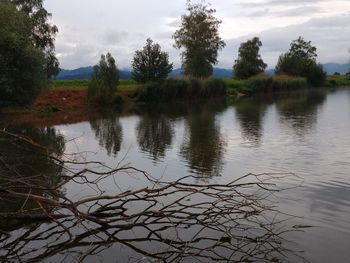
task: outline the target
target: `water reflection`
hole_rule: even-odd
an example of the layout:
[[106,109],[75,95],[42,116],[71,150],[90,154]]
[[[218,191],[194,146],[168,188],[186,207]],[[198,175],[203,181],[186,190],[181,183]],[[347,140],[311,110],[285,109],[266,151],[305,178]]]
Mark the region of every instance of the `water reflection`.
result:
[[216,114],[226,108],[226,106],[223,102],[222,104],[210,105],[203,105],[192,108],[185,120],[185,130],[184,141],[180,150],[180,155],[188,161],[190,169],[194,171],[197,174],[208,177],[219,176],[222,169],[223,163],[223,158],[225,142],[221,133],[219,124],[216,120]]
[[100,146],[106,149],[108,156],[115,156],[120,150],[121,145],[123,137],[123,130],[118,117],[118,112],[106,112],[101,115],[101,117],[97,119],[91,119],[90,122],[91,129],[94,131],[96,139],[98,140]]
[[242,135],[243,140],[247,141],[254,146],[258,146],[260,142],[261,138],[263,134],[263,119],[265,115],[267,107],[267,104],[256,98],[245,98],[238,101],[234,104],[236,112],[237,117],[240,122]]
[[137,136],[137,141],[142,151],[147,152],[151,155],[152,159],[156,161],[164,157],[167,149],[171,146],[174,134],[174,131],[172,123],[169,118],[159,113],[153,114],[146,113],[146,114],[140,116],[140,120],[136,128]]
[[312,91],[314,92],[301,93],[284,99],[282,98],[276,101],[276,106],[278,111],[281,116],[281,121],[286,124],[292,127],[296,134],[300,137],[302,137],[310,132],[317,121],[318,111],[319,107],[323,104],[326,98],[325,92],[321,91]]
[[[16,127],[7,127],[5,132],[0,132],[0,186],[8,190],[14,189],[18,191],[27,193],[28,189],[32,194],[46,195],[46,189],[53,188],[62,180],[63,167],[55,162],[56,158],[61,158],[65,149],[65,142],[64,137],[53,128],[37,128],[29,126],[18,126]],[[16,212],[20,209],[23,211],[37,208],[38,204],[30,201],[24,202],[13,198],[9,198],[2,196],[0,199],[0,212]],[[16,226],[16,222],[7,221],[1,223],[1,228],[8,230]],[[19,136],[25,138],[24,140],[17,139]]]

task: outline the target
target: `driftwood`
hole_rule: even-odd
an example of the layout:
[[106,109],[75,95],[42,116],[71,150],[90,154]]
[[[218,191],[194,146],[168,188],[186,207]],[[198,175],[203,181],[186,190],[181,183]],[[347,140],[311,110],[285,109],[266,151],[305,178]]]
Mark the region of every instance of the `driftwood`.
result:
[[[207,184],[198,182],[200,178],[184,177],[172,182],[168,182],[156,179],[145,172],[130,166],[122,166],[112,169],[99,162],[86,162],[52,156],[45,150],[39,154],[49,155],[48,160],[61,168],[64,175],[52,186],[32,184],[32,181],[50,179],[41,174],[28,179],[19,175],[0,179],[0,203],[20,203],[18,211],[0,211],[0,262],[36,262],[55,257],[64,262],[83,262],[87,257],[99,257],[104,250],[119,251],[133,251],[128,256],[128,262],[210,262],[214,261],[225,262],[274,262],[290,260],[294,257],[301,259],[298,254],[290,250],[284,237],[291,229],[284,227],[288,216],[277,211],[274,205],[274,195],[284,189],[278,189],[275,181],[294,175],[288,174],[261,174],[257,175],[249,174],[225,184]],[[146,183],[144,188],[123,190],[116,186],[116,192],[107,194],[101,185],[112,180],[118,182],[119,177],[126,175]],[[96,194],[77,198],[68,198],[62,189],[80,184],[93,188]],[[31,222],[24,227],[8,230],[1,227],[4,221],[8,222]],[[5,132],[7,136],[35,147],[40,147],[29,139]],[[79,171],[74,170],[75,166],[82,167]],[[125,260],[120,256],[120,263]]]

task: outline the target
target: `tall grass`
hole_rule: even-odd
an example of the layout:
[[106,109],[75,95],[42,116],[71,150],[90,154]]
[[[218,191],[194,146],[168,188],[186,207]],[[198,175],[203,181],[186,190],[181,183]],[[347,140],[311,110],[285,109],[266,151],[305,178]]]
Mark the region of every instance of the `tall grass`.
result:
[[211,78],[206,80],[192,79],[178,79],[170,78],[160,83],[154,82],[148,83],[138,90],[138,101],[144,101],[160,102],[164,101],[185,100],[197,99],[210,98],[218,97],[226,95],[226,83],[221,79]]
[[264,93],[272,92],[277,91],[290,91],[304,89],[308,88],[307,79],[302,77],[295,77],[284,75],[271,76],[262,74],[252,77],[246,81],[246,85],[242,86],[239,91],[247,94]]

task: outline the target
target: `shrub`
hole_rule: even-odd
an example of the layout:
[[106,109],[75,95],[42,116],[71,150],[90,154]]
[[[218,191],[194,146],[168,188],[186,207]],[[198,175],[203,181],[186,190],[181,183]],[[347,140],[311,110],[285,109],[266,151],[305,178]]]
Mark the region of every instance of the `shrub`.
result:
[[272,77],[264,74],[261,74],[257,75],[248,79],[247,86],[247,90],[251,93],[260,92],[264,92],[268,91],[271,87],[271,86],[273,79]]
[[201,80],[190,78],[192,79],[178,79],[170,78],[161,83],[153,82],[148,83],[143,86],[138,92],[138,101],[151,101],[155,102],[166,101],[207,98],[217,97],[226,95],[226,83],[221,79],[215,79]]
[[274,77],[272,83],[272,87],[271,89],[275,91],[283,91],[281,90],[289,91],[301,89],[305,89],[309,86],[308,85],[306,78],[300,77],[293,77],[285,75],[278,75]]
[[255,76],[248,79],[246,87],[244,87],[239,91],[248,94],[259,93],[263,93],[277,91],[289,91],[301,89],[307,89],[308,85],[306,78],[300,77],[296,77],[285,75],[278,75],[273,77],[267,75],[262,74]]
[[226,84],[224,81],[224,80],[217,78],[211,78],[209,79],[203,83],[202,96],[200,97],[208,98],[213,97],[217,97],[221,96],[226,95],[227,89]]

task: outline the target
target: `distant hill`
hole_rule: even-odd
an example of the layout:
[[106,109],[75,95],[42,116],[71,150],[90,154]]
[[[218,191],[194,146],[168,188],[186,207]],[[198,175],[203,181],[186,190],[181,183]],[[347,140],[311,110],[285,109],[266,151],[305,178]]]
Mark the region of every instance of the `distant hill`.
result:
[[[83,67],[72,70],[61,69],[59,74],[54,78],[57,80],[86,80],[90,79],[93,73],[93,68],[94,67],[91,66],[87,67]],[[131,79],[131,72],[127,70],[120,70],[119,72],[121,80],[122,79]]]
[[345,64],[329,63],[325,63],[327,64],[323,64],[323,67],[325,71],[326,71],[328,75],[332,75],[336,72],[340,73],[341,74],[347,74],[345,73],[349,72],[350,66],[349,64]]
[[[76,69],[72,70],[68,70],[62,69],[58,75],[55,79],[60,80],[83,80],[90,79],[93,72],[93,66],[83,67]],[[332,75],[336,72],[339,72],[341,74],[346,74],[349,70],[349,64],[328,63],[323,65],[324,69],[328,75]],[[213,73],[213,77],[224,78],[230,78],[234,75],[231,69],[218,68],[214,68]],[[131,79],[131,70],[120,70],[120,79]],[[172,71],[169,75],[173,77],[183,76],[183,71],[180,67]],[[274,74],[274,69],[267,69],[265,73],[272,75]]]
[[[83,80],[90,79],[93,73],[93,68],[94,67],[91,66],[87,67],[83,67],[72,70],[61,69],[59,74],[54,78],[57,80]],[[220,68],[214,68],[213,72],[213,76],[215,77],[224,78],[228,78],[232,77],[232,70]],[[129,70],[120,70],[120,79],[131,79],[131,71]],[[174,77],[182,76],[183,75],[183,71],[181,68],[177,68],[172,71],[169,75],[169,76]]]

